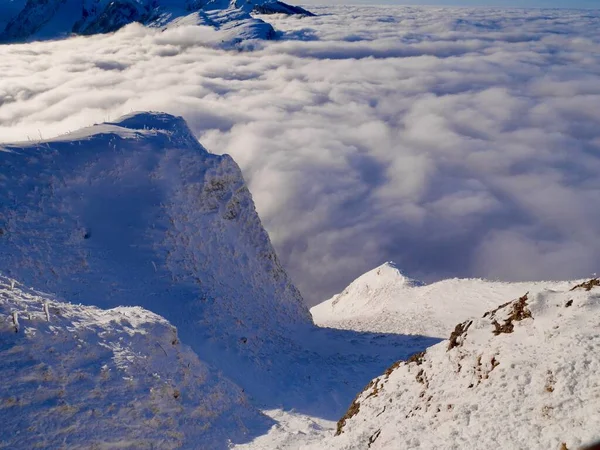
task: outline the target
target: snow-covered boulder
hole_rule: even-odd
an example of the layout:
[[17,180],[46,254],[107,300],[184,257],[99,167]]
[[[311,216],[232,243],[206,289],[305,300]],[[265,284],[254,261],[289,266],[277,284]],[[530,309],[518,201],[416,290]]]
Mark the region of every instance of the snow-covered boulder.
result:
[[1,447],[16,449],[51,448],[90,449],[96,448],[159,449],[188,448],[227,449],[231,442],[246,442],[254,436],[247,431],[267,430],[271,422],[258,411],[249,405],[241,389],[223,378],[205,364],[186,346],[180,343],[176,329],[163,318],[140,307],[123,307],[107,310],[62,302],[51,296],[23,288],[13,280],[0,276],[0,424]]
[[[175,20],[179,20],[191,14],[200,14],[202,20],[196,19],[197,24],[211,26],[219,30],[227,23],[230,29],[234,28],[240,32],[237,40],[254,39],[272,39],[276,35],[272,26],[264,21],[252,17],[251,13],[277,13],[307,15],[312,15],[308,10],[287,4],[274,0],[105,0],[20,0],[0,3],[0,42],[8,42],[65,37],[73,33],[85,35],[113,32],[126,25],[135,22],[150,26],[164,28]],[[219,11],[218,20],[210,20],[215,11]]]
[[338,422],[337,436],[319,448],[358,449],[480,449],[484,448],[575,449],[600,437],[600,283],[594,280],[571,289],[547,290],[536,293],[524,293],[517,299],[457,325],[449,338],[404,362],[395,363],[381,376],[372,380],[356,398],[343,418]]
[[513,283],[499,282],[477,279],[449,279],[427,285],[403,275],[394,263],[389,262],[364,274],[355,280],[341,293],[311,309],[314,320],[319,326],[359,331],[406,334],[418,334],[428,336],[442,337],[448,334],[456,323],[466,317],[483,314],[487,310],[496,306],[508,298],[517,296],[526,291],[534,293],[546,289],[563,289],[569,286],[569,282],[535,282]]
[[287,350],[285,342],[292,328],[312,325],[312,320],[300,294],[281,265],[259,218],[239,168],[229,155],[212,155],[198,143],[182,118],[160,113],[138,113],[44,142],[0,146],[0,272],[28,285],[54,293],[68,301],[110,308],[118,306],[142,306],[164,317],[178,327],[181,336],[203,359],[225,371],[228,376],[246,378],[250,369],[267,361],[264,355]]

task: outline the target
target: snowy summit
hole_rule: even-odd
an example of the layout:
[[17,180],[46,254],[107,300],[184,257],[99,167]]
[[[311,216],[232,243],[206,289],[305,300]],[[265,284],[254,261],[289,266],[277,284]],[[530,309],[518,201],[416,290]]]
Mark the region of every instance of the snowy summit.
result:
[[537,292],[548,288],[565,289],[570,283],[562,282],[530,282],[516,283],[496,282],[479,279],[449,279],[427,285],[403,275],[393,262],[388,262],[360,276],[339,294],[311,309],[311,314],[318,325],[336,328],[387,333],[418,334],[428,336],[442,337],[449,333],[456,322],[466,317],[483,314],[487,309],[492,308],[509,298],[517,296],[526,291]]
[[311,317],[299,293],[280,264],[259,218],[239,168],[230,157],[211,154],[198,143],[183,119],[160,113],[137,113],[45,142],[7,145],[0,147],[1,189],[5,195],[0,205],[0,272],[30,286],[50,292],[68,301],[109,308],[141,305],[162,316],[178,327],[181,337],[206,359],[233,376],[240,376],[239,367],[265,363],[259,355],[275,350],[291,326],[312,326]]

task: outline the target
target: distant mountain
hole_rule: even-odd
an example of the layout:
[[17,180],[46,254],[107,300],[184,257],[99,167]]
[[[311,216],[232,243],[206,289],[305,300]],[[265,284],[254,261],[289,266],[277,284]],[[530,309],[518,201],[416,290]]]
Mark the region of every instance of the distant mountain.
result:
[[467,317],[480,315],[509,298],[514,297],[525,291],[538,292],[547,289],[563,289],[571,284],[567,282],[534,282],[514,283],[496,282],[478,279],[449,279],[427,285],[403,275],[394,263],[389,262],[364,274],[351,283],[343,292],[311,309],[311,313],[317,325],[350,330],[410,334],[416,334],[439,337],[446,336],[457,322]]
[[238,39],[272,39],[276,34],[270,24],[250,16],[253,12],[265,14],[274,13],[313,15],[309,11],[277,1],[269,0],[207,0],[33,0],[11,0],[0,5],[0,17],[4,18],[0,25],[0,42],[12,42],[63,37],[75,34],[87,35],[112,32],[132,22],[138,22],[151,27],[168,28],[173,21],[188,17],[185,23],[212,26],[219,29],[227,25],[234,26],[239,33]]
[[[600,413],[598,400],[600,391],[600,283],[597,279],[570,289],[549,289],[534,293],[521,292],[521,296],[489,311],[458,324],[448,339],[407,360],[393,364],[384,374],[372,380],[356,398],[337,426],[337,436],[319,446],[323,449],[393,449],[406,448],[447,449],[451,448],[472,449],[495,448],[518,449],[577,449],[600,438]],[[458,294],[455,300],[458,305],[462,299]]]
[[24,288],[11,279],[0,277],[0,423],[0,441],[3,447],[15,449],[48,448],[127,448],[196,449],[201,441],[203,448],[217,450],[230,448],[230,442],[243,442],[252,438],[247,429],[266,431],[272,422],[249,404],[242,390],[200,361],[193,351],[179,341],[176,329],[163,318],[140,307],[121,307],[107,310],[62,302],[50,296]]

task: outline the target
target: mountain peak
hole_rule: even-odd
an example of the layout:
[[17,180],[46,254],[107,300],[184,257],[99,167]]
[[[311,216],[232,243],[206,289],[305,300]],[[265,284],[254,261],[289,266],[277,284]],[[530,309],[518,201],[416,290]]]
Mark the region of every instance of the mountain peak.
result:
[[371,313],[384,309],[391,298],[399,300],[403,290],[409,290],[424,284],[403,274],[394,262],[389,261],[356,278],[344,291],[321,304],[314,307],[311,312],[320,316],[327,311],[326,316],[334,311],[342,316],[351,316],[369,311]]
[[388,261],[377,267],[356,278],[342,293],[338,295],[334,303],[340,300],[340,297],[350,295],[363,295],[368,294],[371,298],[377,292],[384,290],[388,290],[390,287],[399,288],[397,287],[410,288],[424,285],[424,283],[413,279],[402,273],[394,261]]
[[489,308],[502,302],[505,298],[527,291],[534,293],[550,287],[560,289],[564,288],[564,282],[549,283],[545,282],[506,283],[475,279],[459,279],[445,280],[426,285],[403,274],[394,262],[388,262],[360,276],[339,294],[311,309],[315,322],[322,326],[345,329],[357,329],[370,332],[414,334],[439,337],[449,333],[456,322],[463,317],[482,314]]
[[390,282],[397,283],[403,286],[409,287],[421,286],[425,284],[402,273],[402,272],[396,263],[392,261],[388,261],[376,268],[356,279],[355,282],[362,280],[377,280],[381,283],[386,283]]
[[142,306],[164,317],[179,328],[181,336],[210,363],[218,362],[225,372],[223,360],[242,358],[251,369],[259,354],[276,348],[289,326],[312,325],[312,320],[300,294],[281,265],[261,222],[239,167],[228,155],[211,154],[195,139],[183,119],[163,113],[142,113],[129,114],[110,123],[99,124],[46,142],[5,145],[0,153],[0,189],[5,193],[0,208],[0,272],[30,286],[43,287],[68,301],[110,308],[118,306]]
[[157,129],[162,130],[187,129],[187,125],[184,119],[180,116],[174,116],[168,113],[152,111],[145,112],[135,112],[122,116],[113,122],[108,122],[108,124],[116,125],[125,128],[136,130]]

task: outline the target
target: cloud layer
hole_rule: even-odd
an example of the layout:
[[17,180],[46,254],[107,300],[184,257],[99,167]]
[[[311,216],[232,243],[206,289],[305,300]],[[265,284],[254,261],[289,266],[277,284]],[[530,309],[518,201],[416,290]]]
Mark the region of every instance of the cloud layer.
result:
[[184,116],[202,143],[214,153],[230,153],[242,167],[262,218],[283,261],[310,304],[326,299],[364,271],[390,258],[412,276],[429,281],[452,276],[479,276],[510,280],[586,277],[600,266],[600,12],[420,8],[332,7],[311,9],[322,15],[314,18],[268,17],[285,37],[279,42],[258,44],[254,51],[230,52],[217,49],[218,36],[188,26],[162,33],[133,24],[113,35],[22,45],[0,46],[0,142],[46,138],[137,110],[159,110]]

